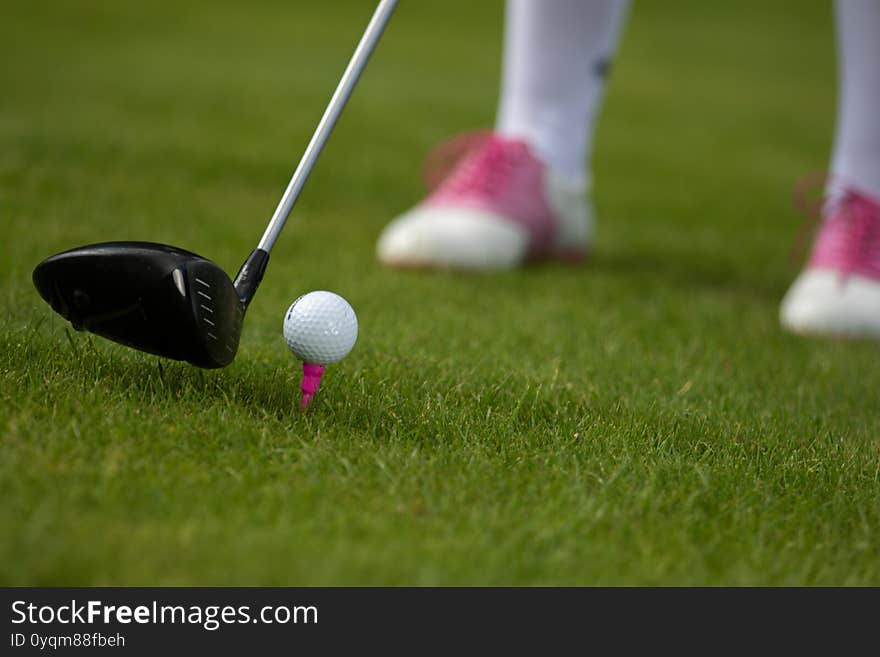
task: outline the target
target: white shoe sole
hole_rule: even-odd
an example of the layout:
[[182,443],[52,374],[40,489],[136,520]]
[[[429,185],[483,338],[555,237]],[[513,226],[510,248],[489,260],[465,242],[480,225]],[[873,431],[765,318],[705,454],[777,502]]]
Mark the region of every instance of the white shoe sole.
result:
[[515,267],[522,261],[528,247],[528,239],[524,230],[502,217],[477,209],[445,206],[425,207],[419,206],[395,220],[382,232],[377,247],[377,254],[380,261],[387,265],[398,267],[429,267],[463,269],[507,269]]
[[780,320],[783,327],[797,334],[852,338],[880,338],[880,282],[857,275],[848,275],[843,279],[838,271],[811,268],[803,272],[793,284],[783,299],[780,310]]
[[[529,236],[524,228],[504,217],[484,210],[464,206],[444,205],[419,205],[391,222],[383,231],[378,241],[376,251],[379,261],[389,266],[407,268],[439,268],[473,270],[514,269],[527,261],[529,249]],[[586,255],[592,240],[594,222],[593,213],[583,187],[567,185],[548,171],[544,180],[547,197],[558,219],[557,234],[550,257],[565,261],[578,262]]]

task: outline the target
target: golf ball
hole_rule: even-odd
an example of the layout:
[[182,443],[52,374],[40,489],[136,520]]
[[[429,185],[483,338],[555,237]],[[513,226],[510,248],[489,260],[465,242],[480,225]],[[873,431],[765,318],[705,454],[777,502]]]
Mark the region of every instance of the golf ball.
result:
[[283,334],[288,347],[302,362],[321,365],[328,365],[339,361],[351,351],[357,338],[358,326],[356,315],[349,303],[339,295],[326,291],[313,291],[299,297],[290,306],[285,315],[283,326]]

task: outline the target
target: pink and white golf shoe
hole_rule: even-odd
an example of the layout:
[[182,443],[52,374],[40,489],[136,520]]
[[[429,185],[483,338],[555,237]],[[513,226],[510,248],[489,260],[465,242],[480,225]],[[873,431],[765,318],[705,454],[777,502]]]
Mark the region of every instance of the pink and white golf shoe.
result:
[[806,267],[790,288],[782,302],[780,316],[783,327],[796,333],[829,336],[868,338],[880,338],[880,204],[878,200],[853,190],[847,190],[826,207],[823,220],[813,246],[811,257]]
[[440,160],[454,160],[446,175],[431,173],[437,184],[422,203],[392,221],[384,230],[377,243],[377,255],[382,264],[397,267],[491,270],[513,268],[531,260],[557,259],[578,262],[585,257],[592,239],[593,213],[586,195],[586,185],[574,185],[558,177],[534,155],[526,143],[490,133],[460,137],[428,158],[429,169]]

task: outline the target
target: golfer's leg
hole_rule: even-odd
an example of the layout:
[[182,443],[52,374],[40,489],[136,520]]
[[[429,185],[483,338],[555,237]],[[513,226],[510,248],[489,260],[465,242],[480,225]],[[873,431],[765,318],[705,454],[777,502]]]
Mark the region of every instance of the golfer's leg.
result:
[[880,200],[880,3],[876,0],[838,0],[835,4],[839,69],[839,95],[836,134],[831,173],[844,185],[854,186]]
[[541,159],[561,175],[574,180],[583,180],[588,165],[594,130],[609,69],[629,5],[628,0],[508,0],[507,9],[501,98],[496,127],[501,134],[526,140]]
[[838,0],[835,4],[839,71],[839,92],[837,126],[831,169],[830,195],[808,264],[789,290],[781,305],[781,320],[784,327],[795,332],[829,336],[851,336],[880,338],[880,0]]
[[385,227],[377,246],[377,257],[386,265],[471,269],[498,269],[519,266],[529,259],[550,258],[579,261],[590,250],[593,220],[589,199],[588,152],[609,65],[628,6],[627,0],[508,0],[503,55],[502,91],[495,132],[470,150],[426,199]]

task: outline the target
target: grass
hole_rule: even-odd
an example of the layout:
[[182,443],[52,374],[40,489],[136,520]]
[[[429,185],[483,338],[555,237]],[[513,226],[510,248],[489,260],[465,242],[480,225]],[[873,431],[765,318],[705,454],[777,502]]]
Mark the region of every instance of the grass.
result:
[[[250,312],[238,359],[223,371],[205,371],[141,354],[72,330],[37,297],[29,273],[44,256],[82,243],[118,239],[164,241],[202,253],[233,272],[256,242],[370,12],[363,2],[305,3],[108,3],[12,2],[0,28],[0,309],[0,583],[35,585],[880,585],[880,462],[877,345],[796,339],[777,328],[777,303],[797,271],[788,254],[800,220],[791,207],[790,190],[801,175],[825,168],[833,124],[835,61],[828,3],[773,4],[636,3],[624,38],[598,134],[595,199],[602,220],[594,259],[584,268],[549,266],[487,276],[393,272],[379,267],[372,252],[385,221],[419,198],[418,164],[429,147],[451,134],[492,123],[499,73],[501,3],[403,3],[302,197]],[[312,413],[297,412],[297,370],[281,339],[282,314],[291,300],[309,289],[331,289],[347,297],[360,315],[360,340],[347,360],[329,369]]]

